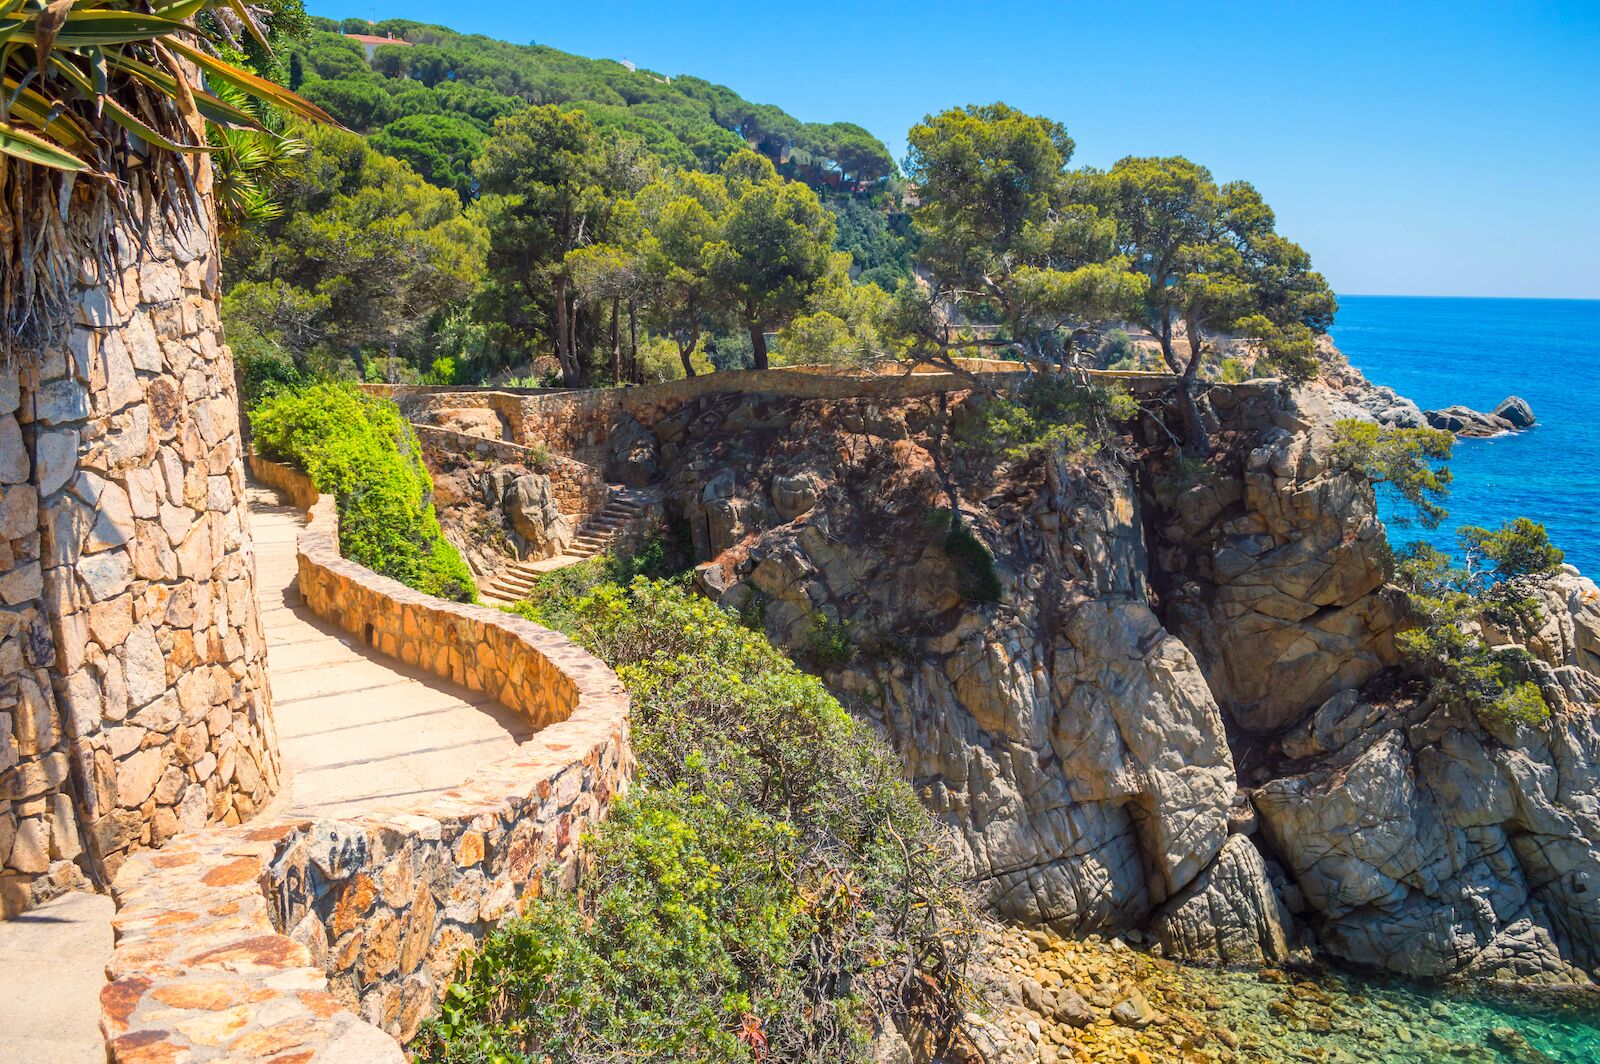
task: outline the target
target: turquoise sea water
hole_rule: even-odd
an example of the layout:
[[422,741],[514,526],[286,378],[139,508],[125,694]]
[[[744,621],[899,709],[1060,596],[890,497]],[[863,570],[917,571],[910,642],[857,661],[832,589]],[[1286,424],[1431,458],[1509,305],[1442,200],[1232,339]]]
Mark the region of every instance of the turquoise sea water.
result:
[[1546,524],[1552,539],[1584,573],[1600,579],[1600,301],[1362,296],[1340,296],[1341,308],[1331,334],[1342,351],[1372,382],[1392,387],[1427,410],[1457,403],[1487,411],[1508,395],[1519,394],[1530,403],[1540,424],[1526,432],[1491,439],[1459,441],[1451,466],[1455,475],[1449,518],[1436,532],[1392,527],[1390,538],[1398,543],[1426,537],[1442,547],[1453,544],[1456,524],[1494,526],[1514,516],[1529,516]]
[[[1443,547],[1452,545],[1457,524],[1493,526],[1513,516],[1528,516],[1545,523],[1554,541],[1586,575],[1600,579],[1600,301],[1344,296],[1332,336],[1345,354],[1373,382],[1389,386],[1427,409],[1459,403],[1487,411],[1510,393],[1530,402],[1539,423],[1533,430],[1487,440],[1460,440],[1451,465],[1455,475],[1448,520],[1436,531],[1390,527],[1393,542],[1425,537]],[[1368,983],[1368,994],[1411,1001],[1419,1013],[1441,1002],[1449,1012],[1438,1021],[1462,1042],[1484,1044],[1487,1028],[1513,1026],[1551,1061],[1600,1063],[1600,1013],[1590,1009],[1503,1008],[1459,999],[1434,998],[1425,987]]]

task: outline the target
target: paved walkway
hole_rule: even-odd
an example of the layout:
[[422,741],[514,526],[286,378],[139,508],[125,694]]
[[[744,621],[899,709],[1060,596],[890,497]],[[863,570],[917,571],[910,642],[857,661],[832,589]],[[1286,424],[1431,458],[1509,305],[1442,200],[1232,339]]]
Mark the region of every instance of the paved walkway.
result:
[[[268,644],[268,666],[286,782],[267,815],[296,814],[336,816],[406,804],[461,784],[483,763],[506,757],[533,732],[527,723],[489,698],[391,660],[320,620],[301,604],[296,587],[296,538],[304,523],[303,511],[280,504],[275,493],[252,485],[249,497],[257,559],[258,597]],[[98,1028],[100,991],[113,948],[111,897],[71,892],[0,926],[0,1064],[105,1064],[105,1047]]]
[[257,590],[268,647],[268,665],[279,744],[289,781],[279,807],[286,812],[334,816],[400,804],[414,806],[420,798],[458,786],[482,764],[504,758],[534,732],[527,723],[483,693],[473,692],[387,657],[318,618],[302,605],[295,584],[297,565],[294,543],[304,523],[304,512],[282,504],[271,490],[252,485],[249,489],[252,531],[257,557]]
[[115,906],[109,896],[69,892],[8,921],[0,921],[0,972],[5,972],[0,997],[0,1060],[8,1064],[105,1064],[106,1050],[99,1028],[99,996],[113,948],[111,920]]

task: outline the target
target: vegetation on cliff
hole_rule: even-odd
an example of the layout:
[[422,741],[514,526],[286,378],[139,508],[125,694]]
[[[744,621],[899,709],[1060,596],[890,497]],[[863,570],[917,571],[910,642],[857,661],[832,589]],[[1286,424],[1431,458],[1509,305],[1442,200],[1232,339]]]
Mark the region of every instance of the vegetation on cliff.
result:
[[1531,671],[1532,656],[1518,645],[1494,646],[1487,637],[1492,630],[1527,633],[1536,627],[1541,615],[1533,585],[1560,569],[1564,554],[1550,543],[1544,525],[1519,517],[1494,530],[1470,526],[1459,529],[1460,560],[1423,543],[1413,543],[1400,553],[1398,581],[1406,591],[1415,626],[1397,635],[1402,650],[1428,682],[1428,699],[1470,710],[1488,725],[1537,724],[1549,716],[1549,707]]
[[490,936],[465,966],[421,1044],[426,1059],[449,1061],[607,1059],[865,1061],[875,1026],[914,1008],[935,1025],[952,1017],[962,978],[966,921],[959,879],[945,841],[904,780],[894,757],[812,677],[800,672],[762,636],[740,626],[734,617],[677,584],[638,577],[626,588],[607,581],[584,590],[584,578],[605,581],[603,565],[551,580],[538,605],[527,603],[518,612],[560,626],[617,669],[632,698],[638,785],[593,833],[591,868],[574,891],[548,894],[521,920]]
[[471,573],[458,552],[443,536],[432,502],[432,478],[423,463],[418,439],[393,402],[366,397],[346,383],[313,383],[299,387],[277,388],[255,405],[250,415],[256,449],[265,457],[290,463],[305,472],[322,492],[337,496],[341,553],[349,559],[428,594],[468,602],[477,595]]
[[[1488,725],[1535,724],[1549,717],[1549,707],[1530,669],[1532,656],[1518,645],[1492,646],[1489,631],[1532,632],[1541,618],[1533,585],[1559,571],[1564,554],[1550,543],[1544,526],[1522,516],[1492,530],[1466,525],[1457,532],[1459,551],[1456,557],[1418,540],[1396,553],[1395,580],[1405,594],[1411,625],[1396,638],[1412,669],[1425,681],[1427,701],[1468,710]],[[1395,428],[1347,418],[1334,425],[1333,454],[1335,462],[1389,494],[1396,507],[1388,521],[1403,528],[1413,512],[1424,527],[1435,528],[1445,519],[1451,476],[1447,466],[1455,436],[1443,430]]]

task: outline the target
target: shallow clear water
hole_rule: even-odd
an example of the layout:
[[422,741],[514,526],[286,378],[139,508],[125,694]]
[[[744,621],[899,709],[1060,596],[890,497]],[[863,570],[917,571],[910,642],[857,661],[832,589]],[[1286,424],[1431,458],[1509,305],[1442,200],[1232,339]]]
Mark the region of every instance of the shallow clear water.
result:
[[1554,542],[1588,575],[1600,577],[1600,332],[1600,301],[1359,296],[1344,296],[1332,336],[1346,356],[1373,382],[1391,387],[1427,410],[1457,403],[1488,411],[1508,395],[1520,395],[1530,403],[1540,424],[1526,432],[1491,439],[1459,441],[1451,466],[1455,476],[1448,520],[1437,531],[1393,527],[1390,538],[1398,543],[1424,537],[1442,547],[1453,546],[1457,524],[1494,526],[1514,516],[1528,516],[1545,523]]

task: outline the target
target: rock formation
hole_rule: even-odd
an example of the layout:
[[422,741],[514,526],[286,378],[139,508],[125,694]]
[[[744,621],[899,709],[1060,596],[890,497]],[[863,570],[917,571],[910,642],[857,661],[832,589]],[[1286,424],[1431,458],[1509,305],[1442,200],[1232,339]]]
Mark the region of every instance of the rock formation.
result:
[[[1370,487],[1329,461],[1331,425],[1344,416],[1416,424],[1392,394],[1337,379],[1293,392],[1272,382],[1211,389],[1203,405],[1217,455],[1201,470],[1174,455],[1163,398],[1147,394],[1125,456],[999,464],[954,443],[971,400],[963,394],[882,402],[707,393],[617,425],[607,474],[662,486],[669,512],[687,522],[703,590],[764,628],[884,732],[928,805],[956,831],[987,900],[1000,914],[1074,934],[1148,927],[1167,953],[1220,964],[1278,962],[1308,931],[1328,954],[1412,974],[1472,973],[1525,979],[1583,981],[1600,960],[1600,920],[1588,889],[1600,857],[1595,765],[1600,762],[1600,593],[1573,573],[1552,584],[1541,630],[1530,640],[1562,702],[1548,727],[1491,735],[1474,721],[1440,720],[1392,694],[1403,605],[1386,585],[1388,550]],[[985,595],[984,554],[992,555],[998,602]]]
[[1423,416],[1430,427],[1451,432],[1460,437],[1490,437],[1530,427],[1535,424],[1535,417],[1529,404],[1518,396],[1510,396],[1505,399],[1490,413],[1477,411],[1463,405],[1454,405],[1442,409],[1425,411]]

